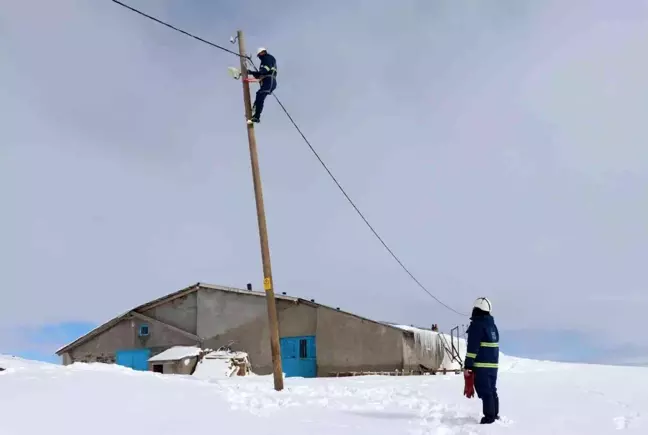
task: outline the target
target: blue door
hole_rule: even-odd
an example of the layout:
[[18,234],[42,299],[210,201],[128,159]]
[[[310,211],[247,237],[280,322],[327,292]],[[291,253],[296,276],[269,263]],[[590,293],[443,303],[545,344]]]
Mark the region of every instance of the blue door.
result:
[[121,350],[116,352],[116,364],[131,368],[135,370],[146,371],[148,370],[148,361],[151,352],[150,349],[135,349],[131,350]]
[[315,336],[301,336],[299,337],[285,337],[280,339],[281,354],[283,371],[287,377],[316,377],[317,371]]

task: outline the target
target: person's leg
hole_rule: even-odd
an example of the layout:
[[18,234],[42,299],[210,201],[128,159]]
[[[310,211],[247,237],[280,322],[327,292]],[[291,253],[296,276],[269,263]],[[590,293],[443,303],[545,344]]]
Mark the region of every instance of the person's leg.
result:
[[261,88],[256,92],[256,97],[252,109],[252,120],[256,120],[257,122],[260,120],[260,116],[263,110],[264,105],[264,101],[267,95],[268,95],[267,91]]
[[261,114],[263,110],[265,98],[272,93],[277,86],[276,79],[272,78],[265,78],[260,88],[257,92],[254,104],[252,108],[252,120],[259,122]]
[[489,373],[489,369],[475,369],[475,389],[479,398],[482,400],[484,418],[480,419],[482,424],[495,422],[495,398],[493,395],[493,388],[491,385],[491,374]]

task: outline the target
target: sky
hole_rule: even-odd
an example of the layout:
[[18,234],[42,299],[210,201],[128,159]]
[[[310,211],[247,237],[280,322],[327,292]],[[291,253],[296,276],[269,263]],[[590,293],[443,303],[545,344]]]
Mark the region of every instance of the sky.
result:
[[[513,351],[537,357],[634,362],[648,360],[648,337],[640,332],[648,296],[648,148],[648,50],[648,2],[498,0],[490,2],[357,0],[352,2],[267,1],[129,0],[129,4],[231,49],[228,38],[243,28],[249,52],[263,45],[277,58],[279,71],[277,94],[357,205],[405,264],[432,293],[459,311],[468,312],[475,297],[491,298],[496,320]],[[0,309],[0,352],[46,355],[83,332],[135,306],[200,281],[238,287],[262,285],[262,269],[240,84],[228,77],[227,66],[237,66],[238,59],[150,21],[109,1],[0,0],[0,200],[0,285],[4,297]],[[273,99],[269,99],[257,131],[275,288],[379,320],[418,325],[437,323],[446,330],[469,321],[443,308],[419,288],[381,246],[334,185]]]

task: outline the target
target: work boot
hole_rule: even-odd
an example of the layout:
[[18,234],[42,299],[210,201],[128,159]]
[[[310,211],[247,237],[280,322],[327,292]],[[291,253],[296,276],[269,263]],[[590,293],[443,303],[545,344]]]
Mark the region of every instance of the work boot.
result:
[[480,423],[481,424],[490,424],[494,423],[495,419],[496,418],[490,417],[485,416],[481,418]]

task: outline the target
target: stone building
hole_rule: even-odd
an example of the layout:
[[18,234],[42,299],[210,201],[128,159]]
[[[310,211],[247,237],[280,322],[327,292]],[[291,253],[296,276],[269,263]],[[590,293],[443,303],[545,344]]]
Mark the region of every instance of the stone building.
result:
[[[100,326],[57,351],[65,365],[75,362],[94,362],[115,363],[139,370],[150,370],[150,358],[174,346],[196,346],[213,349],[232,343],[232,349],[246,351],[255,374],[270,374],[272,369],[265,293],[198,283],[191,286],[134,308]],[[308,300],[284,295],[276,295],[283,369],[287,376],[314,377],[349,371],[373,371],[418,370],[422,365],[429,369],[437,369],[444,358],[443,349],[421,349],[419,340],[412,331],[393,325],[371,320]]]

